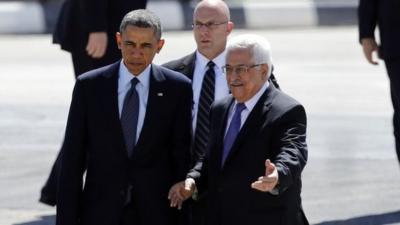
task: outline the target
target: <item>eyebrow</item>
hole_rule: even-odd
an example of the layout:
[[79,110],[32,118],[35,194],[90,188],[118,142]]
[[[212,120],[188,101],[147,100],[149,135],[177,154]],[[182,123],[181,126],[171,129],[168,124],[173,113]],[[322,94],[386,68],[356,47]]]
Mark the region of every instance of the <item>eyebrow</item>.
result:
[[[125,40],[124,43],[126,44],[130,44],[137,45],[137,43],[133,41],[127,40]],[[153,44],[149,42],[144,42],[140,44],[140,46],[144,46],[148,45],[152,46]]]
[[197,23],[206,24],[211,23],[215,23],[216,21],[215,20],[203,21],[196,20],[193,22]]

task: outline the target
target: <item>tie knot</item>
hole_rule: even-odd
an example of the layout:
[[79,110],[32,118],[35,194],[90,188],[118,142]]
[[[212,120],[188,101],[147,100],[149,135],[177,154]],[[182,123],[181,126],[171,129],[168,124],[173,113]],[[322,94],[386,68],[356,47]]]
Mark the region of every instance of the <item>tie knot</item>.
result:
[[139,82],[140,81],[136,78],[132,78],[134,79],[131,79],[131,84],[132,86],[130,87],[135,87]]
[[216,64],[212,61],[209,61],[207,64],[207,65],[209,69],[213,69],[213,68],[215,65]]
[[241,113],[245,108],[246,110],[246,107],[244,103],[237,103],[236,106],[236,111],[237,113]]

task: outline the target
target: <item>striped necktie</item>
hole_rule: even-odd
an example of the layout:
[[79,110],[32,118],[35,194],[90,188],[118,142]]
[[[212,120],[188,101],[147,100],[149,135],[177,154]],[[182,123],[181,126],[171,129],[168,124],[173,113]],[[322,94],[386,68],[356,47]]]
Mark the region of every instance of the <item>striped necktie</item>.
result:
[[214,68],[215,64],[210,60],[207,65],[208,69],[205,74],[203,80],[199,98],[197,118],[196,125],[196,129],[194,138],[193,149],[193,155],[195,160],[200,158],[205,154],[207,146],[209,139],[209,130],[210,132],[209,123],[209,113],[211,104],[214,100],[215,86],[215,75]]

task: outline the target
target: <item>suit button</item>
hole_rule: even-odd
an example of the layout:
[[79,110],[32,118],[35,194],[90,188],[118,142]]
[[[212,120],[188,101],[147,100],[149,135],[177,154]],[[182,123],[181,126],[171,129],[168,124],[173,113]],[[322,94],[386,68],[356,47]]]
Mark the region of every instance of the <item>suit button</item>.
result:
[[224,190],[223,189],[222,187],[218,187],[217,190],[218,193],[220,193]]

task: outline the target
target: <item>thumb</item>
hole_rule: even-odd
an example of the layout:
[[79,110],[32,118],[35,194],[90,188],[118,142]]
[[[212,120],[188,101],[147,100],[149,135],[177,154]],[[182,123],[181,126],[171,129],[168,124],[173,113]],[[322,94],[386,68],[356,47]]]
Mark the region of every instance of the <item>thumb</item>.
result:
[[274,169],[275,169],[275,165],[272,163],[271,162],[268,158],[265,162],[265,168],[266,168],[265,172],[265,176],[267,176],[273,173]]

